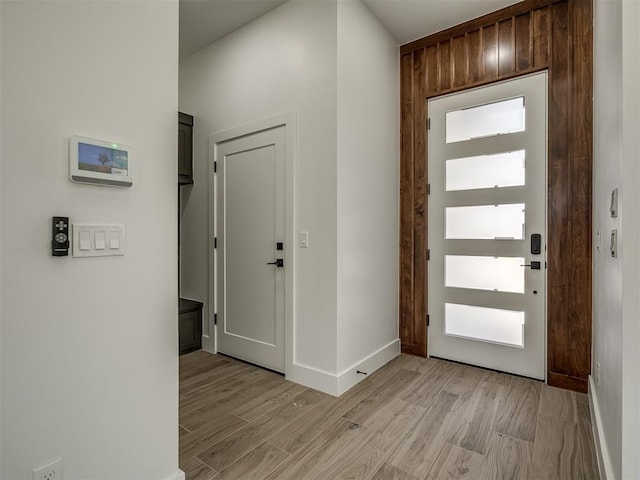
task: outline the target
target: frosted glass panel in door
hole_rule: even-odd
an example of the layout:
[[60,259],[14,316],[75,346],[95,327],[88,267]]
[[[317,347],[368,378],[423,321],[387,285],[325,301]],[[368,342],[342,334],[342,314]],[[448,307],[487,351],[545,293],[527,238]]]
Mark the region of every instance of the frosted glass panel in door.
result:
[[524,293],[524,257],[499,257],[479,256],[445,255],[445,286],[452,287],[518,293]]
[[515,204],[489,205],[457,207],[447,207],[445,217],[445,239],[524,239],[525,203]]
[[524,312],[474,306],[445,303],[445,334],[512,346],[524,347]]
[[525,150],[518,151],[446,160],[446,191],[454,191],[517,186],[525,185]]
[[464,109],[453,111],[446,113],[445,129],[446,133],[446,144],[484,137],[525,131],[525,117],[524,96]]

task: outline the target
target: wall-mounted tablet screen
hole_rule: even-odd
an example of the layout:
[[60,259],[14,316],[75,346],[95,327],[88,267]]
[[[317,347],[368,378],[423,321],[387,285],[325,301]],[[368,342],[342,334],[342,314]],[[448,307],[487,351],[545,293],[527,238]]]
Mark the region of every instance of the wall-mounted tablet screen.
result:
[[70,179],[75,182],[88,183],[105,186],[129,187],[134,183],[131,175],[131,148],[125,145],[77,136],[73,136],[70,140]]

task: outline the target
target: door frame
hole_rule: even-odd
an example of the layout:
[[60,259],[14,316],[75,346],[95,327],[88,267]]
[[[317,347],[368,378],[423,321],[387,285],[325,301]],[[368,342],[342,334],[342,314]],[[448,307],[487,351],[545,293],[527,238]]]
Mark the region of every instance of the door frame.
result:
[[290,374],[293,363],[293,351],[295,280],[296,249],[295,236],[295,193],[296,177],[297,113],[292,111],[270,117],[209,135],[208,176],[208,207],[207,218],[209,226],[208,253],[209,272],[208,277],[208,304],[213,307],[209,309],[209,316],[206,320],[207,331],[214,336],[213,349],[217,354],[217,327],[215,320],[218,310],[217,250],[214,245],[217,234],[217,184],[218,176],[215,170],[215,163],[218,159],[218,144],[249,135],[280,127],[285,128],[285,176],[284,180],[285,198],[285,248],[283,253],[285,281],[284,303],[285,317],[285,375]]
[[[549,122],[549,73],[546,69],[531,73],[460,90],[451,93],[428,97],[425,101],[425,110],[428,116],[428,129],[426,137],[429,141],[429,131],[431,127],[431,115],[430,102],[436,100],[459,95],[492,87],[516,82],[533,77],[543,78],[544,86],[544,145],[543,150],[545,154],[544,171],[544,183],[542,187],[544,191],[544,218],[543,255],[539,260],[545,264],[542,270],[544,288],[543,317],[542,321],[543,325],[543,374],[542,378],[534,377],[547,383],[548,371],[547,365],[548,345],[548,271],[547,267],[549,234]],[[429,242],[429,222],[431,218],[431,204],[428,192],[426,204],[427,219],[425,227],[425,238],[429,253],[431,249]],[[425,157],[428,182],[431,187],[431,161],[429,153],[433,145],[427,140],[426,156]],[[428,254],[427,261],[425,288],[425,297],[429,299],[430,281],[430,273],[431,263]],[[427,356],[430,356],[428,331],[426,344]],[[526,235],[524,241],[529,245],[530,237]],[[533,260],[530,256],[524,262]],[[504,98],[513,97],[511,93]],[[493,368],[488,366],[477,365],[486,368]],[[429,312],[429,303],[425,307]]]

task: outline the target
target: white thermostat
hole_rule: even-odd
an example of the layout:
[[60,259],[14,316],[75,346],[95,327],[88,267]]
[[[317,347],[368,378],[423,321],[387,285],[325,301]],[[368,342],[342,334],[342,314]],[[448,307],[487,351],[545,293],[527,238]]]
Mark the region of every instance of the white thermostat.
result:
[[70,140],[69,162],[70,166],[70,179],[75,182],[86,183],[104,186],[123,187],[129,187],[133,185],[133,179],[131,175],[131,147],[125,145],[78,136],[72,136]]

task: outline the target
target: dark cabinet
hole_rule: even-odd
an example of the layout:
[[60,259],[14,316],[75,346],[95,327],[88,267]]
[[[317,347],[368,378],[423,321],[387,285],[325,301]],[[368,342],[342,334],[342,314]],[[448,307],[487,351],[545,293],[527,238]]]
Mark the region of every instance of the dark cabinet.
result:
[[178,185],[193,184],[193,130],[194,120],[193,116],[180,112],[179,111],[178,134]]
[[187,299],[179,298],[179,354],[181,355],[201,348],[202,326],[202,311],[203,303]]

